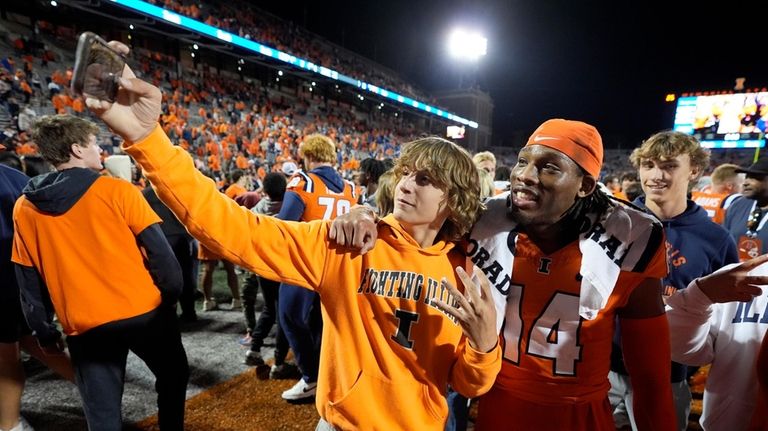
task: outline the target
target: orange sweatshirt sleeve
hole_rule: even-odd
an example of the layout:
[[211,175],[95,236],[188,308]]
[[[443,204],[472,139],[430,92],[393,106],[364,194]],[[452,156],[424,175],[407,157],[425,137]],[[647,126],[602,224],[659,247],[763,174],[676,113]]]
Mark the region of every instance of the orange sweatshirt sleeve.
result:
[[159,124],[148,137],[137,143],[124,143],[124,150],[139,163],[161,199],[201,244],[228,261],[268,278],[316,290],[321,283],[326,260],[331,250],[327,241],[328,224],[320,221],[308,223],[289,222],[266,216],[256,215],[219,192],[213,181],[195,169],[191,156],[181,148],[172,145]]
[[481,352],[474,349],[470,346],[466,337],[462,337],[462,342],[460,350],[462,353],[454,364],[451,373],[449,382],[454,390],[468,398],[473,398],[484,394],[489,391],[495,381],[495,376],[500,372],[502,363],[501,358],[502,353],[500,341],[490,352],[486,353]]

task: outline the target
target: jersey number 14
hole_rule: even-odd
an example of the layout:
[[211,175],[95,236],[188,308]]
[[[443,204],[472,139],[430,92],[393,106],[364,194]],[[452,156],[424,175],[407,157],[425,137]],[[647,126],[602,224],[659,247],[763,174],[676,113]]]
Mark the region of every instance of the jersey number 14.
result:
[[[553,374],[559,376],[576,376],[576,364],[581,358],[581,347],[578,336],[581,325],[581,319],[579,315],[579,299],[578,295],[556,292],[550,299],[544,310],[534,321],[530,330],[526,344],[526,354],[551,360]],[[510,290],[503,333],[505,343],[504,358],[514,363],[519,364],[521,345],[521,338],[524,334],[523,321],[521,315],[521,305],[525,287],[521,285],[512,285]]]

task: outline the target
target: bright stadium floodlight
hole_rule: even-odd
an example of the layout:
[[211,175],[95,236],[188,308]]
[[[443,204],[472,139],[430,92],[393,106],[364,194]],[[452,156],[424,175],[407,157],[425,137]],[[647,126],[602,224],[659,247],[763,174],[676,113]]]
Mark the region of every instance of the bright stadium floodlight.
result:
[[448,51],[452,57],[462,60],[476,61],[480,57],[486,55],[487,51],[487,39],[476,32],[469,32],[462,29],[454,29],[451,33],[448,39]]

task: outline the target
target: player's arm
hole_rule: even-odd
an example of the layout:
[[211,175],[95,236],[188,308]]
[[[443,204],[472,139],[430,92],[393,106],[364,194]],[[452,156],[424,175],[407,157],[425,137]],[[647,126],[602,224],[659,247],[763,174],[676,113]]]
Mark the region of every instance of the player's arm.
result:
[[[758,286],[768,284],[768,266],[760,266],[768,260],[768,255],[763,255],[739,264],[729,265],[710,275],[696,279],[685,289],[679,290],[668,299],[667,304],[668,308],[667,312],[671,333],[670,337],[672,357],[676,361],[691,365],[701,365],[714,361],[714,347],[720,326],[712,304],[739,301],[750,301],[754,296],[762,294],[762,289]],[[730,315],[722,317],[730,319]]]
[[282,220],[299,221],[304,213],[305,205],[300,196],[295,191],[287,190],[284,195],[283,203],[279,212],[276,217]]
[[670,383],[671,363],[668,325],[661,296],[662,286],[659,278],[646,278],[633,291],[626,306],[619,311],[624,360],[632,382],[634,397],[633,403],[636,422],[639,430],[658,430],[662,429],[675,430],[677,425]]

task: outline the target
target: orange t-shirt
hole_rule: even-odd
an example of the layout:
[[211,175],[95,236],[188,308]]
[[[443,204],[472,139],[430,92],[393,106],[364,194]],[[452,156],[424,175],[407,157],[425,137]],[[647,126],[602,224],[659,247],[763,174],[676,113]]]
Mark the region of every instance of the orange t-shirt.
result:
[[238,155],[236,159],[236,165],[238,169],[242,169],[244,170],[248,168],[249,167],[249,163],[247,158],[242,155]]
[[72,102],[72,108],[74,112],[78,113],[82,113],[84,110],[84,104],[82,99],[80,98],[74,98]]
[[232,184],[225,190],[225,195],[232,199],[234,199],[238,196],[242,194],[247,192],[248,191],[244,187],[237,184]]
[[144,314],[158,307],[161,302],[160,293],[145,266],[145,259],[136,244],[136,236],[152,224],[161,222],[142,195],[129,181],[101,176],[97,179],[86,192],[69,210],[62,214],[53,214],[40,211],[23,195],[14,206],[14,236],[12,260],[20,265],[37,268],[48,289],[54,308],[66,335],[78,335],[103,324]]

